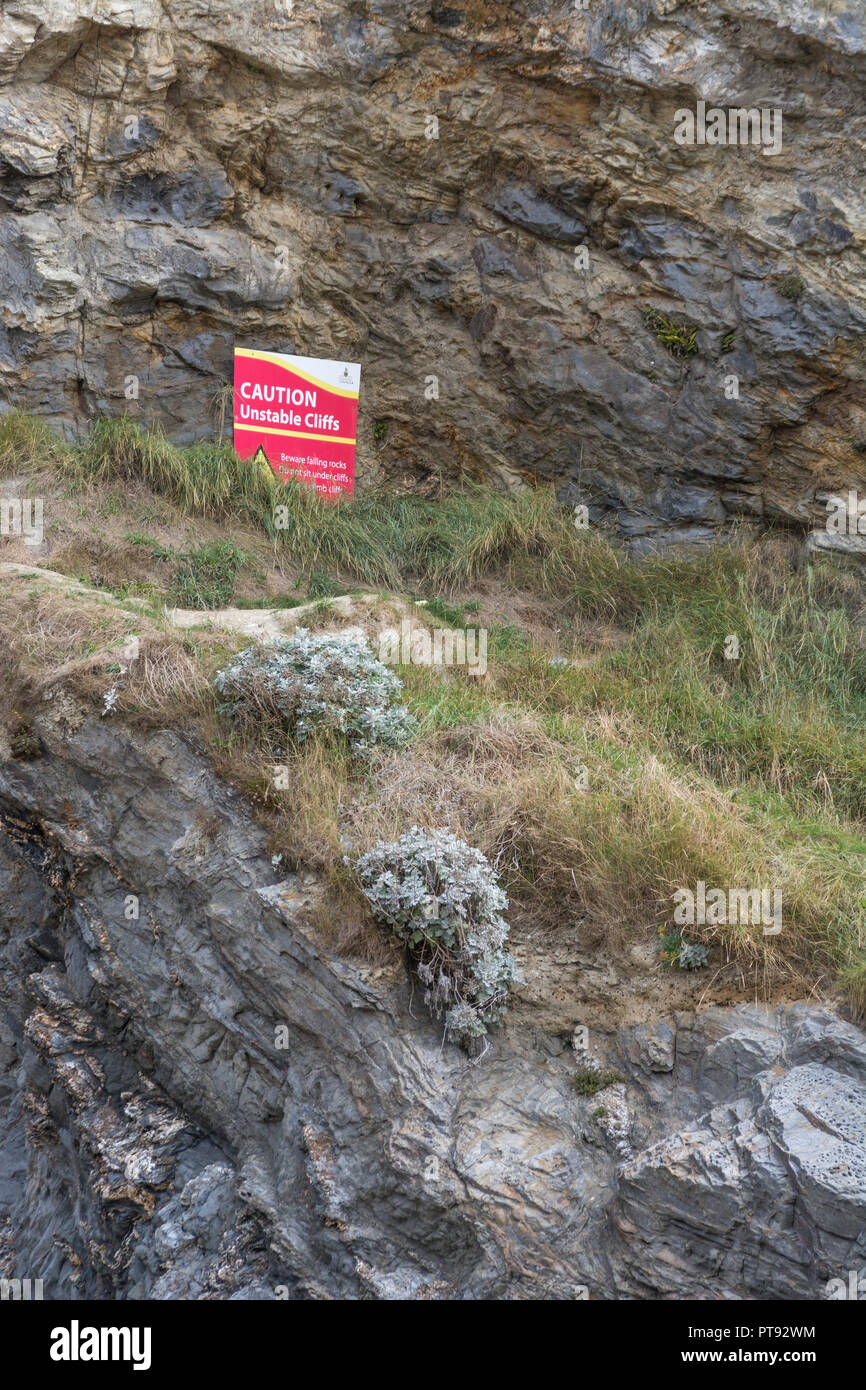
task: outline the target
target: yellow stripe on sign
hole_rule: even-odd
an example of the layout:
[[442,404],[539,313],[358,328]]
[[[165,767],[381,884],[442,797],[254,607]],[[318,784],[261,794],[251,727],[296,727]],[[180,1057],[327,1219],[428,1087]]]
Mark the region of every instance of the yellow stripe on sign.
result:
[[272,362],[304,380],[325,390],[350,399],[357,399],[360,391],[334,386],[288,363],[277,354],[267,352],[242,349],[235,349],[235,356]]
[[329,435],[277,429],[259,425],[245,425],[235,421],[234,428],[242,431],[297,438],[323,440],[345,444],[356,444],[356,438],[340,437]]

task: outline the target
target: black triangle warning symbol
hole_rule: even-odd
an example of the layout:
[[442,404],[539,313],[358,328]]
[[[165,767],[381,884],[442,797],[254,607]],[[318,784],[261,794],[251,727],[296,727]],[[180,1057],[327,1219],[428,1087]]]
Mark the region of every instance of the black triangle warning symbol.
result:
[[262,445],[260,443],[251,461],[254,465],[264,464],[269,467],[271,467],[270,461]]

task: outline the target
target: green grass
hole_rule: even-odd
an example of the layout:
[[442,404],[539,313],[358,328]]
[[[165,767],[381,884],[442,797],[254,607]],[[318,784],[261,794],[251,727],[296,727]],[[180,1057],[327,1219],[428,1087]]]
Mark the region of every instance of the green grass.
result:
[[[578,1094],[584,1096],[591,1096],[608,1087],[623,1081],[622,1075],[611,1069],[597,1071],[588,1067],[577,1068],[572,1078],[572,1082]],[[597,1116],[604,1113],[603,1109],[594,1112]]]
[[302,606],[305,600],[286,595],[275,595],[252,598],[236,596],[233,601],[235,607],[248,610],[257,609],[281,609],[286,610]]
[[[167,562],[172,566],[167,598],[171,605],[182,608],[213,609],[228,605],[234,598],[235,587],[241,570],[250,565],[249,558],[231,541],[204,542],[188,552],[178,551],[141,532],[131,531],[126,534],[126,540],[147,550],[153,559]],[[277,606],[277,600],[238,600],[238,606],[252,607]],[[145,586],[150,594],[158,592],[152,584]]]
[[493,658],[504,658],[516,653],[529,652],[532,647],[530,636],[525,630],[514,624],[495,624],[490,627],[488,634],[489,652]]
[[335,579],[324,570],[314,570],[309,576],[307,583],[307,595],[309,600],[316,599],[337,597],[345,592],[345,586]]
[[81,446],[67,446],[40,421],[16,412],[0,419],[0,471],[50,464],[56,476],[74,482],[142,483],[189,515],[252,522],[288,551],[314,583],[357,581],[379,589],[425,588],[445,598],[494,569],[511,569],[516,582],[528,574],[547,592],[565,583],[580,549],[570,518],[547,489],[531,490],[512,496],[473,484],[437,500],[379,489],[360,492],[355,501],[327,502],[300,484],[281,484],[267,467],[256,469],[238,458],[228,443],[175,446],[158,429],[142,430],[131,418],[99,419]]
[[[542,698],[553,707],[614,705],[628,710],[657,748],[668,746],[724,782],[757,780],[801,795],[806,800],[831,798],[838,808],[859,818],[866,817],[866,645],[864,641],[864,591],[862,582],[834,571],[823,561],[800,573],[789,565],[768,563],[757,548],[723,546],[696,560],[651,559],[612,580],[605,594],[619,622],[625,617],[631,629],[629,642],[587,670],[566,669],[542,684]],[[737,660],[725,659],[725,642],[730,633],[738,636],[741,654]],[[596,597],[580,592],[577,611],[597,612]]]
[[201,443],[185,447],[174,446],[158,429],[143,431],[129,416],[115,419],[101,419],[96,422],[86,443],[75,454],[76,464],[83,475],[94,481],[143,481],[155,492],[164,496],[188,513],[218,519],[230,516],[260,519],[270,513],[277,484],[270,470],[256,469],[240,461],[229,444]]
[[170,599],[175,607],[205,610],[227,606],[232,600],[238,576],[244,562],[244,555],[232,542],[219,541],[201,544],[188,553],[178,556],[178,564],[171,582]]
[[[698,555],[661,553],[636,560],[593,528],[580,532],[549,488],[512,495],[469,484],[436,500],[383,489],[360,491],[354,502],[329,503],[252,470],[224,444],[176,448],[157,432],[143,433],[129,420],[101,421],[81,447],[66,445],[39,422],[13,414],[0,420],[0,472],[48,468],[64,487],[98,479],[144,484],[188,514],[261,526],[311,597],[323,599],[359,585],[428,599],[416,612],[443,626],[488,626],[488,674],[482,681],[461,672],[401,668],[407,701],[420,722],[420,737],[410,756],[434,755],[447,740],[450,778],[466,742],[469,762],[489,756],[495,764],[489,786],[480,773],[463,791],[473,839],[500,860],[515,901],[547,909],[552,923],[569,904],[608,923],[663,925],[673,887],[702,879],[722,885],[782,883],[787,926],[776,941],[724,942],[808,990],[839,980],[857,1006],[866,1009],[866,590],[863,577],[821,557],[800,565],[787,538],[730,539]],[[228,538],[180,556],[174,601],[185,607],[214,607],[230,601],[244,556]],[[558,632],[557,648],[577,663],[552,667],[549,652],[514,622],[488,620],[470,590],[491,583],[535,596]],[[510,745],[501,727],[529,720],[549,745],[534,761],[521,733]],[[126,539],[175,564],[179,557],[139,531]],[[572,769],[579,761],[589,769],[589,790],[576,791]],[[297,605],[288,598],[241,601],[250,606]],[[741,655],[728,661],[724,646],[733,633]],[[284,507],[285,528],[274,529],[274,506]],[[616,638],[595,642],[593,628]]]
[[425,732],[456,728],[481,722],[491,716],[496,704],[479,679],[459,673],[444,680],[431,669],[417,666],[397,667],[397,672],[404,685],[411,708],[419,719]]
[[12,476],[19,472],[46,467],[70,470],[74,468],[76,455],[74,449],[65,443],[49,424],[40,418],[18,411],[13,411],[0,418],[0,476]]
[[641,311],[648,328],[652,331],[659,342],[676,358],[686,358],[699,352],[696,340],[697,329],[674,321],[652,308],[645,307]]
[[465,607],[436,597],[424,599],[421,605],[426,611],[424,616],[428,619],[437,619],[443,623],[455,628],[459,627],[465,623]]

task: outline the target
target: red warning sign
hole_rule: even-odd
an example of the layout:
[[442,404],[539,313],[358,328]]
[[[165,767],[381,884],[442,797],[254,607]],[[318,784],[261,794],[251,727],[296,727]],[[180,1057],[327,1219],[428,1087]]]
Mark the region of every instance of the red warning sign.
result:
[[353,493],[360,365],[263,351],[236,349],[234,379],[234,445],[240,457],[267,461],[278,477],[299,479],[329,498]]

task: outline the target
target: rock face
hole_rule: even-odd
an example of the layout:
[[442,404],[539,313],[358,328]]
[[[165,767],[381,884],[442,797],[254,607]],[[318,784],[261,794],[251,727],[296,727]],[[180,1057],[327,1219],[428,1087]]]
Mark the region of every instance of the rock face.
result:
[[[622,1242],[622,1266],[629,1276],[620,1285],[629,1292],[643,1279],[649,1296],[692,1298],[801,1298],[813,1296],[816,1280],[829,1284],[841,1267],[859,1272],[866,1264],[864,1197],[866,1190],[866,1051],[863,1036],[805,1009],[792,1011],[787,1026],[773,1032],[757,1011],[734,1011],[747,1017],[746,1027],[729,1017],[719,1021],[727,1031],[708,1044],[705,1030],[716,1021],[702,1018],[698,1058],[702,1104],[716,1094],[720,1103],[689,1126],[644,1150],[622,1169],[612,1222]],[[688,1068],[688,1049],[684,1048],[680,1070]]]
[[[329,954],[310,918],[324,891],[313,877],[278,876],[243,803],[218,782],[197,749],[177,735],[84,719],[58,697],[34,714],[34,758],[5,757],[0,770],[0,1276],[44,1280],[45,1297],[114,1298],[816,1298],[866,1265],[866,1035],[816,1006],[712,1008],[593,1036],[588,1057],[523,1007],[478,1063],[469,1062],[411,1002],[404,966],[363,967]],[[622,1079],[590,1098],[573,1084],[582,1065],[617,1069]]]
[[[862,142],[866,119],[866,16],[855,0],[601,0],[429,3],[425,0],[98,0],[84,8],[73,0],[6,0],[0,24],[0,277],[4,285],[0,346],[5,397],[77,431],[99,411],[159,419],[178,441],[213,433],[213,395],[229,381],[235,343],[362,361],[361,474],[546,478],[636,538],[707,539],[734,516],[784,518],[806,526],[826,521],[825,497],[866,482],[866,271]],[[712,110],[757,109],[776,121],[782,144],[677,144],[677,114],[702,102]],[[694,333],[695,353],[671,355],[641,311],[651,309]]]

